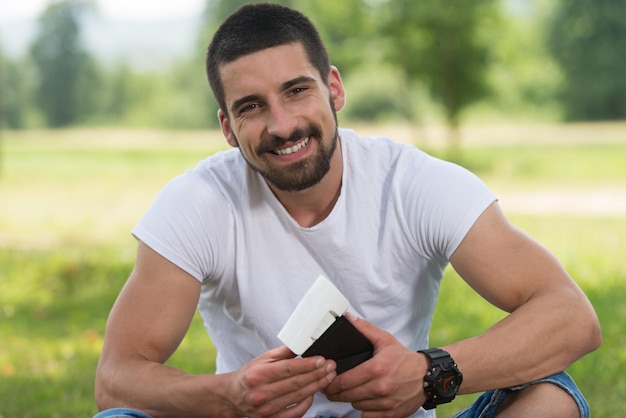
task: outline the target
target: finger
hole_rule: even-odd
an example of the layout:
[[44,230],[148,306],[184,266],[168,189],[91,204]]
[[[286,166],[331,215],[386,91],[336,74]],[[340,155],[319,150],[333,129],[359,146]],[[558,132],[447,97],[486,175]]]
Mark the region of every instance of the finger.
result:
[[271,349],[260,355],[258,358],[262,358],[268,361],[274,361],[286,359],[295,358],[296,356],[287,346],[283,345],[273,349]]
[[[372,379],[372,374],[370,369],[372,360],[375,359],[377,348],[385,344],[390,344],[394,342],[394,337],[367,321],[359,318],[351,313],[346,313],[345,316],[355,327],[359,331],[369,340],[374,344],[374,358],[364,362],[356,367],[345,372],[338,376],[324,392],[330,400],[339,401],[348,400],[347,396],[355,396],[354,388],[361,388]],[[342,400],[333,395],[336,395],[341,393],[346,396],[341,396]]]
[[313,395],[296,404],[291,405],[273,415],[274,418],[299,418],[304,416],[306,412],[311,406],[313,402]]
[[282,394],[297,394],[294,396],[301,397],[306,394],[310,390],[314,392],[321,390],[329,385],[333,381],[336,376],[336,366],[333,361],[320,361],[321,366],[309,372],[291,375],[283,379],[274,381],[266,387],[280,396]]
[[358,366],[343,373],[337,376],[324,391],[329,400],[336,401],[348,401],[358,395],[357,399],[361,398],[363,390],[366,386],[367,383],[371,381],[372,375],[369,370],[368,360]]
[[314,357],[280,360],[269,363],[261,363],[251,364],[239,376],[242,387],[255,394],[253,402],[260,404],[306,386],[315,381],[326,378],[325,387],[336,375],[336,365],[334,361],[325,359],[319,356]]
[[334,368],[334,364],[329,363],[327,368],[320,368],[311,373],[303,374],[271,383],[261,390],[256,391],[253,398],[249,399],[253,403],[257,403],[259,407],[259,411],[264,415],[273,415],[288,407],[292,408],[303,403],[310,397],[317,392],[325,388],[336,375]]
[[301,376],[275,383],[273,390],[278,384],[289,383],[278,392],[284,393],[266,403],[263,412],[272,416],[288,407],[290,412],[297,411],[302,411],[300,415],[293,415],[295,416],[302,417],[310,405],[313,401],[313,395],[327,386],[332,378],[333,373],[331,373],[301,386],[304,382]]
[[336,367],[334,361],[325,359],[320,356],[279,360],[260,366],[258,372],[260,377],[266,382],[275,382],[301,375],[305,375],[309,373],[316,372],[321,375],[323,375]]

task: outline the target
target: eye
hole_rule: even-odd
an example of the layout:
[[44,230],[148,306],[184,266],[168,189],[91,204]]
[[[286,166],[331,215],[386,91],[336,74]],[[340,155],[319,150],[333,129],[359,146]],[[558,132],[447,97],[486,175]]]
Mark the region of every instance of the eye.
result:
[[258,103],[249,103],[245,105],[241,107],[240,106],[238,113],[241,114],[247,113],[257,109],[260,108],[260,104]]
[[292,95],[296,95],[303,92],[307,90],[307,88],[305,87],[297,87],[290,90],[289,94]]

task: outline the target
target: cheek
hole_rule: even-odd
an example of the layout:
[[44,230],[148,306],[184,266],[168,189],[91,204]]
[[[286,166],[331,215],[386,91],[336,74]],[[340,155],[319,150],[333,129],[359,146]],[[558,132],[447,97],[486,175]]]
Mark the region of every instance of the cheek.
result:
[[[255,142],[254,138],[258,137],[254,128],[253,124],[248,123],[247,121],[243,122],[239,121],[234,121],[231,127],[231,132],[230,139],[227,141],[232,145],[238,147],[244,152],[244,155],[249,156],[250,152],[255,149]],[[231,144],[232,141],[235,145]]]
[[238,145],[241,151],[247,160],[258,160],[259,157],[256,151],[257,145],[256,141],[251,141],[249,136],[244,136],[238,139]]

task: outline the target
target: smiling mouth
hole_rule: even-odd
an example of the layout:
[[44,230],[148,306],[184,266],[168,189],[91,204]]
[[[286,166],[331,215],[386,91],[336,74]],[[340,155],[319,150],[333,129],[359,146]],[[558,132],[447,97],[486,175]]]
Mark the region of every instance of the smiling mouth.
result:
[[288,155],[297,152],[308,144],[311,138],[310,137],[306,137],[301,141],[290,147],[282,149],[270,151],[274,154],[277,155]]

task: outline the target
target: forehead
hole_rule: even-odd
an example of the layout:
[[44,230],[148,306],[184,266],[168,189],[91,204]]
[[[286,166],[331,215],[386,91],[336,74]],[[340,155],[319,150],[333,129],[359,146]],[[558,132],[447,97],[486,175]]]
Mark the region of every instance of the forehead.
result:
[[256,94],[263,94],[278,88],[285,82],[303,76],[307,76],[321,82],[320,74],[310,62],[303,47],[300,43],[291,43],[261,50],[241,57],[234,61],[220,65],[220,74],[227,103],[245,95]]

